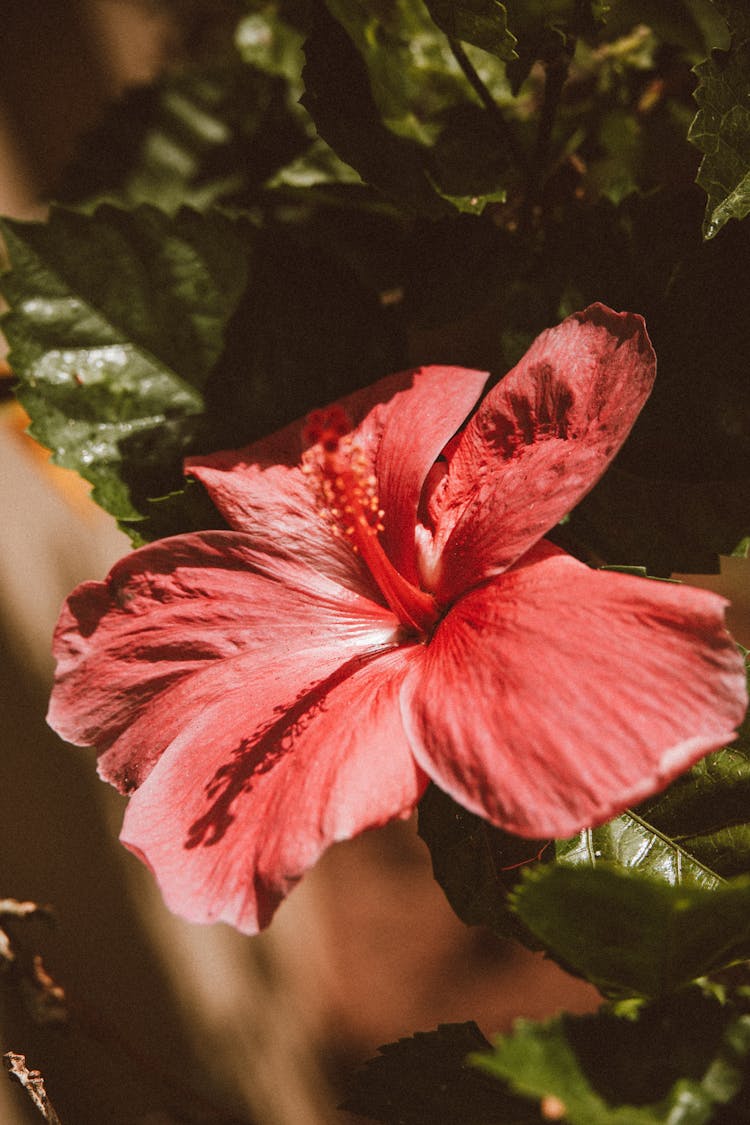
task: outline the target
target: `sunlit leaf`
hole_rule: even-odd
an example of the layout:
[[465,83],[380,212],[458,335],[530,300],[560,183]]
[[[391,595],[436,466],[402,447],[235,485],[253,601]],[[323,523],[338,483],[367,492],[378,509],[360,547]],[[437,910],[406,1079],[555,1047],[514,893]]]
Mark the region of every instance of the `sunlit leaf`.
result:
[[634,813],[625,813],[596,829],[586,829],[569,841],[558,841],[554,847],[557,863],[578,867],[596,868],[601,865],[612,865],[679,886],[684,884],[712,888],[719,886],[722,881],[714,871],[698,862],[687,848],[656,828],[647,820]]
[[678,886],[632,874],[610,866],[576,867],[544,864],[526,872],[511,897],[520,918],[553,955],[608,993],[662,996],[702,976],[750,957],[750,877],[740,877],[713,889],[684,883]]
[[52,450],[56,462],[74,469],[94,485],[94,499],[119,519],[138,519],[145,496],[163,494],[180,485],[180,457],[193,438],[203,407],[206,381],[223,348],[225,328],[243,290],[247,275],[247,238],[239,224],[216,214],[209,218],[185,209],[172,218],[146,205],[130,213],[105,204],[92,215],[54,210],[48,224],[5,221],[3,231],[13,268],[3,279],[3,292],[13,308],[4,320],[14,370],[21,382],[19,395],[32,420],[31,433]]
[[97,128],[83,140],[75,161],[67,171],[55,195],[64,202],[78,202],[104,196],[131,205],[146,201],[171,212],[184,204],[203,209],[220,200],[246,202],[272,174],[303,152],[310,144],[309,128],[288,109],[287,81],[261,72],[234,55],[222,62],[194,64],[159,78],[152,86],[132,90],[110,108]]
[[[509,155],[495,116],[482,106],[453,54],[448,38],[434,25],[422,3],[408,4],[402,0],[386,9],[372,2],[354,6],[339,0],[330,0],[328,7],[316,6],[312,32],[305,45],[304,94],[302,101],[315,122],[319,134],[345,163],[355,168],[365,182],[377,188],[406,211],[436,218],[457,210],[480,212],[487,203],[503,199],[509,175]],[[508,94],[501,62],[479,51],[485,61],[480,68],[491,92]]]

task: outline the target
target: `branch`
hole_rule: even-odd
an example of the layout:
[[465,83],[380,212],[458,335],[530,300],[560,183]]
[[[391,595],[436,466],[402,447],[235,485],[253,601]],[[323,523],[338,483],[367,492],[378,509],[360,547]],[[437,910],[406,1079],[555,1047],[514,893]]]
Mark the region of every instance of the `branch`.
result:
[[44,1085],[44,1081],[39,1071],[29,1069],[24,1055],[12,1052],[8,1052],[3,1055],[3,1060],[11,1080],[17,1081],[27,1092],[33,1103],[48,1125],[62,1125],[61,1121],[47,1095]]
[[525,154],[518,141],[509,123],[482,80],[459,41],[449,35],[448,40],[452,52],[466,78],[490,115],[496,127],[498,134],[511,154],[517,166],[525,168],[527,163]]

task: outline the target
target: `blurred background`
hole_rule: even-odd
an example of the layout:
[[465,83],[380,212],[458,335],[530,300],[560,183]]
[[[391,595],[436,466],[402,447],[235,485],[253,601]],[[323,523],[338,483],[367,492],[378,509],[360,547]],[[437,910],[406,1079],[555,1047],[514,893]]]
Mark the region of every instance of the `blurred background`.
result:
[[[52,905],[55,919],[18,921],[11,931],[23,958],[41,955],[45,971],[65,990],[68,1020],[34,1019],[34,1006],[8,976],[0,981],[0,1039],[2,1050],[22,1053],[41,1072],[63,1125],[171,1125],[216,1122],[268,1125],[332,1125],[356,1120],[335,1108],[348,1072],[382,1043],[450,1021],[477,1019],[485,1034],[507,1028],[515,1016],[539,1017],[566,1008],[579,1013],[596,1006],[596,993],[540,958],[457,921],[431,877],[429,855],[408,823],[333,848],[284,905],[267,933],[249,940],[223,926],[195,927],[168,915],[146,870],[116,842],[123,802],[96,778],[93,755],[65,746],[47,729],[44,718],[51,674],[50,639],[61,601],[84,578],[100,578],[129,545],[112,520],[89,500],[87,488],[75,475],[50,465],[45,452],[24,434],[26,420],[10,394],[10,372],[3,368],[0,413],[0,712],[0,895]],[[3,10],[0,79],[0,212],[19,218],[43,218],[46,202],[83,132],[92,128],[108,102],[178,61],[187,38],[201,35],[218,3],[159,4],[136,0],[13,0]],[[730,558],[719,575],[690,578],[733,599],[730,622],[738,638],[750,645],[748,562]],[[41,1119],[20,1087],[0,1074],[0,1123],[31,1125]],[[415,345],[422,357],[433,349],[423,332]]]

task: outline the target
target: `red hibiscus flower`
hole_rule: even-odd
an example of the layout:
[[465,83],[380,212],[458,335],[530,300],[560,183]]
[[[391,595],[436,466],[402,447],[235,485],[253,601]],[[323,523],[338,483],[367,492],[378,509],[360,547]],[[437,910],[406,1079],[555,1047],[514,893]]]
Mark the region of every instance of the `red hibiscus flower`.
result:
[[116,565],[105,582],[85,582],[68,600],[56,632],[57,677],[48,719],[64,738],[100,749],[100,775],[131,795],[121,839],[152,868],[171,909],[195,921],[225,920],[250,933],[267,924],[280,901],[329,844],[412,812],[430,779],[467,808],[509,831],[533,837],[563,837],[605,820],[664,785],[701,756],[731,740],[746,704],[742,662],[723,624],[724,600],[708,592],[589,568],[541,538],[596,482],[626,437],[651,388],[656,362],[641,318],[595,305],[541,335],[516,367],[476,406],[487,376],[474,371],[437,366],[392,376],[346,400],[352,430],[339,407],[310,416],[303,451],[299,426],[241,451],[190,459],[186,470],[201,481],[232,529],[182,535],[139,549]]

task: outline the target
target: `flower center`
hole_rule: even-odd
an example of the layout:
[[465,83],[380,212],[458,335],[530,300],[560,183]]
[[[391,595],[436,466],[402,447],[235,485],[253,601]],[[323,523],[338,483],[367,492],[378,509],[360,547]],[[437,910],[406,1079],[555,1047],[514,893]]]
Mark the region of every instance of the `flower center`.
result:
[[379,504],[376,479],[364,454],[351,440],[351,423],[342,408],[334,406],[327,411],[315,411],[308,418],[303,431],[303,442],[311,445],[303,456],[302,469],[315,489],[321,514],[330,524],[334,533],[346,539],[354,552],[362,558],[389,606],[405,626],[422,637],[430,635],[439,617],[435,601],[431,594],[413,585],[396,570],[381,545],[379,534],[384,528],[385,513]]

